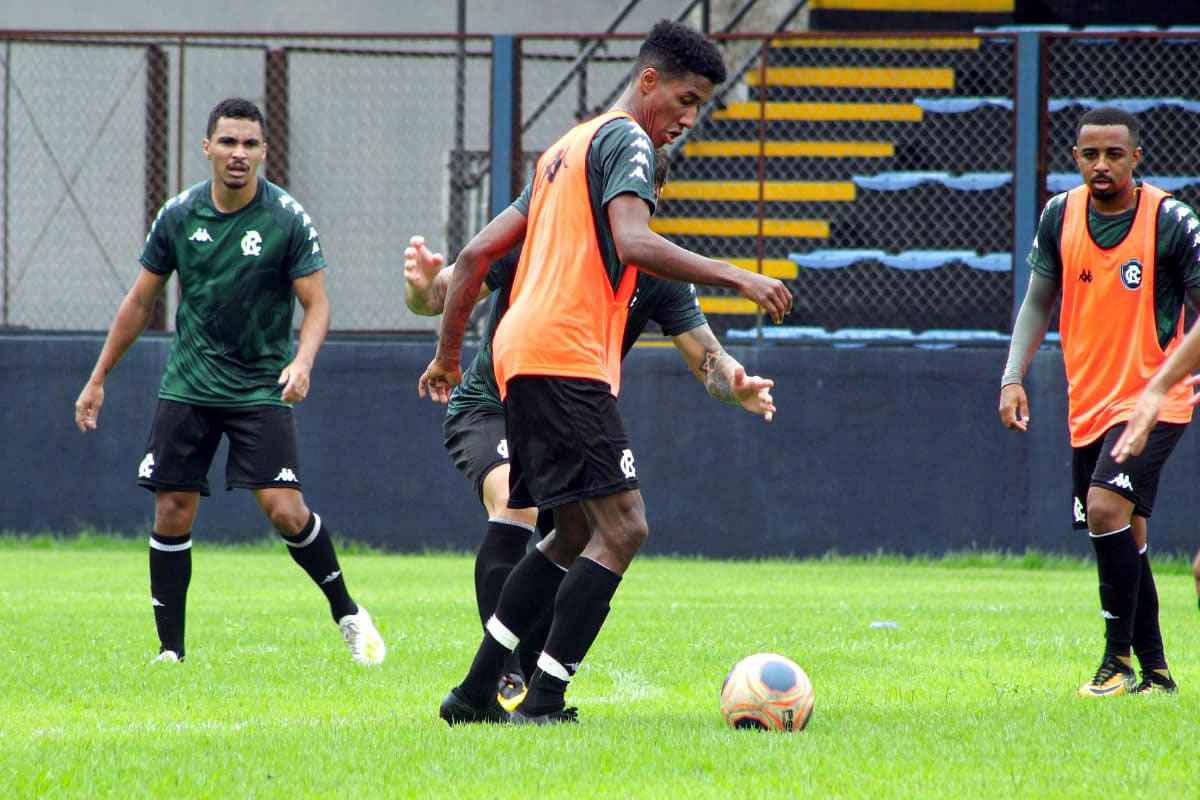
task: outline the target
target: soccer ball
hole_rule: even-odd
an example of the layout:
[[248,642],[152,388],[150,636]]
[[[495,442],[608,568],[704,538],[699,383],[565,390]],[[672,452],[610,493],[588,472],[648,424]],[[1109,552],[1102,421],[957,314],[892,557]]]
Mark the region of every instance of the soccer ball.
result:
[[720,698],[721,710],[728,725],[733,728],[791,731],[801,731],[810,718],[814,704],[814,694],[811,682],[805,671],[787,657],[773,653],[758,653],[747,657],[736,663],[728,673],[723,683]]

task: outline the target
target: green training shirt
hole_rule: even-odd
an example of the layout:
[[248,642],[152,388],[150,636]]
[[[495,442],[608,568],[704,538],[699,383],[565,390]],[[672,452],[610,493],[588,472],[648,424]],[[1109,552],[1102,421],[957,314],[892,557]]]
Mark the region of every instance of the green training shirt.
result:
[[[1174,337],[1180,320],[1180,310],[1188,288],[1200,286],[1200,221],[1189,205],[1169,196],[1159,206],[1156,224],[1156,246],[1154,282],[1154,300],[1159,345],[1163,347]],[[1067,194],[1061,193],[1049,199],[1042,213],[1034,242],[1026,262],[1033,271],[1061,284],[1064,279],[1077,280],[1078,276],[1065,276],[1061,256],[1061,241]],[[1120,244],[1132,226],[1137,208],[1113,215],[1106,215],[1096,212],[1089,203],[1087,215],[1089,234],[1100,249],[1110,249]]]
[[232,407],[269,404],[288,405],[280,400],[279,374],[291,359],[295,297],[291,282],[327,266],[312,221],[299,203],[279,187],[260,177],[256,196],[246,207],[229,214],[216,210],[211,199],[211,180],[197,184],[168,201],[161,209],[147,237],[139,262],[158,276],[178,272],[181,296],[176,316],[176,333],[160,389],[160,398],[198,405]]

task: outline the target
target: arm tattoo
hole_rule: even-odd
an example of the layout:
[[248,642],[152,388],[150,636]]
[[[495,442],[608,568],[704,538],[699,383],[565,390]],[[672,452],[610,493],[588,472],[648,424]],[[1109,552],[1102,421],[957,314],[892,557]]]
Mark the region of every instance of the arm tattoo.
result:
[[734,395],[730,372],[722,368],[722,362],[729,357],[723,350],[724,349],[706,349],[700,368],[704,376],[705,387],[710,395],[723,402],[730,403],[738,403],[737,397]]

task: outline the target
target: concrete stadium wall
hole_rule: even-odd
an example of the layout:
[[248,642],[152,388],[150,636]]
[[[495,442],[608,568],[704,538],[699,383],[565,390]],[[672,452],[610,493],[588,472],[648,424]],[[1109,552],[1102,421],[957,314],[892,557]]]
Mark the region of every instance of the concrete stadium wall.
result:
[[[1042,351],[1030,369],[1033,434],[1025,436],[1003,430],[995,413],[1003,349],[730,347],[751,372],[775,378],[779,415],[771,424],[709,399],[672,348],[636,348],[626,361],[621,404],[632,439],[652,533],[644,552],[746,557],[884,552],[937,554],[974,548],[1088,553],[1086,535],[1071,531],[1064,383],[1059,352]],[[429,340],[337,338],[328,341],[314,370],[312,396],[297,407],[306,498],[339,536],[403,552],[437,549],[473,550],[484,530],[484,513],[464,478],[453,469],[441,445],[441,408],[416,397],[416,380],[434,350]],[[109,379],[98,431],[83,435],[73,427],[73,402],[103,342],[96,335],[0,336],[1,531],[76,533],[82,526],[147,535],[152,523],[152,498],[135,481],[170,340],[146,336],[135,345]],[[1193,551],[1198,539],[1192,504],[1200,481],[1196,437],[1189,431],[1166,469],[1150,538],[1157,552]],[[202,541],[262,539],[270,530],[247,491],[224,492],[224,445],[209,476],[215,493],[202,502],[194,533]]]

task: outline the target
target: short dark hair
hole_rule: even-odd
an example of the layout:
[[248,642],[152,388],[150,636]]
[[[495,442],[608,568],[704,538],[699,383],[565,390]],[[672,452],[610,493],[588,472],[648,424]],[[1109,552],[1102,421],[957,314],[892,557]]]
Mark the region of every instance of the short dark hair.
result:
[[1130,138],[1136,148],[1140,145],[1140,124],[1135,116],[1124,110],[1114,106],[1099,106],[1088,111],[1081,116],[1078,122],[1076,130],[1076,142],[1084,125],[1124,125],[1128,130]]
[[646,68],[653,67],[667,79],[680,78],[688,74],[697,74],[709,79],[715,85],[723,83],[727,76],[724,60],[716,44],[694,29],[684,24],[664,19],[656,23],[641,46],[634,70],[639,73]]
[[263,131],[263,138],[266,139],[266,129],[263,114],[256,104],[243,98],[231,97],[220,101],[210,112],[207,125],[207,138],[211,138],[220,118],[243,119],[258,122]]

